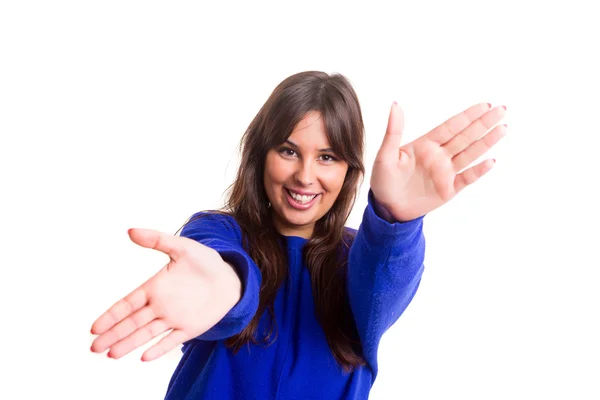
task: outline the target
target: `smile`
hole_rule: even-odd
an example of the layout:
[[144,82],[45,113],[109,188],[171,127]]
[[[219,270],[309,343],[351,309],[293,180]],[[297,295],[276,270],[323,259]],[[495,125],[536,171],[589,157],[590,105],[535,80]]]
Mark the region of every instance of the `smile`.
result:
[[299,209],[305,210],[309,208],[314,204],[315,200],[318,196],[318,194],[310,195],[302,195],[292,191],[286,188],[285,190],[287,194],[288,203],[294,208]]

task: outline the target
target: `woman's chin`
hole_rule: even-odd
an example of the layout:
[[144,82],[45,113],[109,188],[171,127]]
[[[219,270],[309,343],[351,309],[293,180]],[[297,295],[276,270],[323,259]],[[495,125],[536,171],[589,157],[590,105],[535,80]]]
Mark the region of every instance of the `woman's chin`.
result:
[[314,223],[313,219],[306,216],[299,217],[291,215],[288,215],[286,219],[286,223],[291,226],[295,226],[302,227]]
[[291,228],[295,228],[302,229],[314,224],[314,217],[313,213],[307,214],[309,213],[303,213],[299,216],[296,210],[286,210],[283,214],[283,218],[282,222],[287,226]]

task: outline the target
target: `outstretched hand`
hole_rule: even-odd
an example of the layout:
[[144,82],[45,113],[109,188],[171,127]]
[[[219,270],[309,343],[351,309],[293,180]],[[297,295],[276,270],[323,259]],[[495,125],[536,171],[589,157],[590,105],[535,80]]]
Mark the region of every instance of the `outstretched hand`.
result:
[[477,104],[454,116],[428,133],[405,145],[400,146],[403,129],[403,111],[394,103],[391,109],[387,128],[382,145],[375,159],[370,184],[374,199],[397,221],[408,221],[422,216],[446,203],[467,186],[475,182],[493,167],[495,160],[488,159],[460,172],[485,153],[505,135],[506,125],[495,125],[504,117],[506,108],[502,106],[490,109],[490,104]]
[[216,251],[193,240],[146,229],[129,229],[129,235],[132,241],[140,246],[161,251],[170,256],[170,262],[146,282],[115,304],[94,322],[91,329],[92,334],[99,335],[92,344],[91,351],[100,352],[110,349],[107,355],[112,358],[119,358],[125,355],[165,332],[170,331],[167,335],[143,353],[142,361],[151,361],[163,355],[182,343],[204,333],[221,320],[238,301],[241,295],[241,283],[235,271],[226,263]]

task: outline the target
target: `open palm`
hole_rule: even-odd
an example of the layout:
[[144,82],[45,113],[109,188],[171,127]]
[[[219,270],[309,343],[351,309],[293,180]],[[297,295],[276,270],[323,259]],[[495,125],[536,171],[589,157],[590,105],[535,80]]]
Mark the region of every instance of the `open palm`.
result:
[[129,233],[131,240],[141,246],[158,250],[170,256],[170,262],[146,282],[111,307],[92,324],[91,333],[99,336],[95,339],[91,347],[92,352],[102,352],[110,348],[107,356],[118,359],[163,333],[170,332],[142,354],[142,361],[151,361],[163,355],[180,344],[204,333],[222,319],[237,302],[241,294],[241,282],[232,267],[225,263],[217,252],[189,238],[174,236],[152,230],[140,229],[131,229]]
[[394,103],[390,112],[387,130],[381,147],[374,162],[371,180],[371,189],[375,198],[391,215],[396,221],[408,221],[426,214],[447,202],[468,185],[476,181],[493,167],[495,160],[487,160],[461,171],[485,153],[505,135],[506,125],[494,126],[505,116],[505,107],[497,107],[490,109],[490,104],[477,104],[454,116],[428,133],[405,145],[400,146],[403,129],[403,114],[399,107]]

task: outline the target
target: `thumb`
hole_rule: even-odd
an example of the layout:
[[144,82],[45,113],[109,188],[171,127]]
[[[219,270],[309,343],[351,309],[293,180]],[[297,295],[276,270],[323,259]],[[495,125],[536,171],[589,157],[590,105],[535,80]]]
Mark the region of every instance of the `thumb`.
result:
[[175,261],[180,257],[182,247],[178,237],[158,231],[149,229],[132,228],[128,230],[129,237],[132,241],[142,247],[154,249],[162,252],[166,254]]
[[386,154],[392,153],[397,156],[399,147],[400,147],[402,135],[404,127],[404,116],[403,112],[396,102],[394,102],[390,111],[386,132],[381,146],[380,151]]

